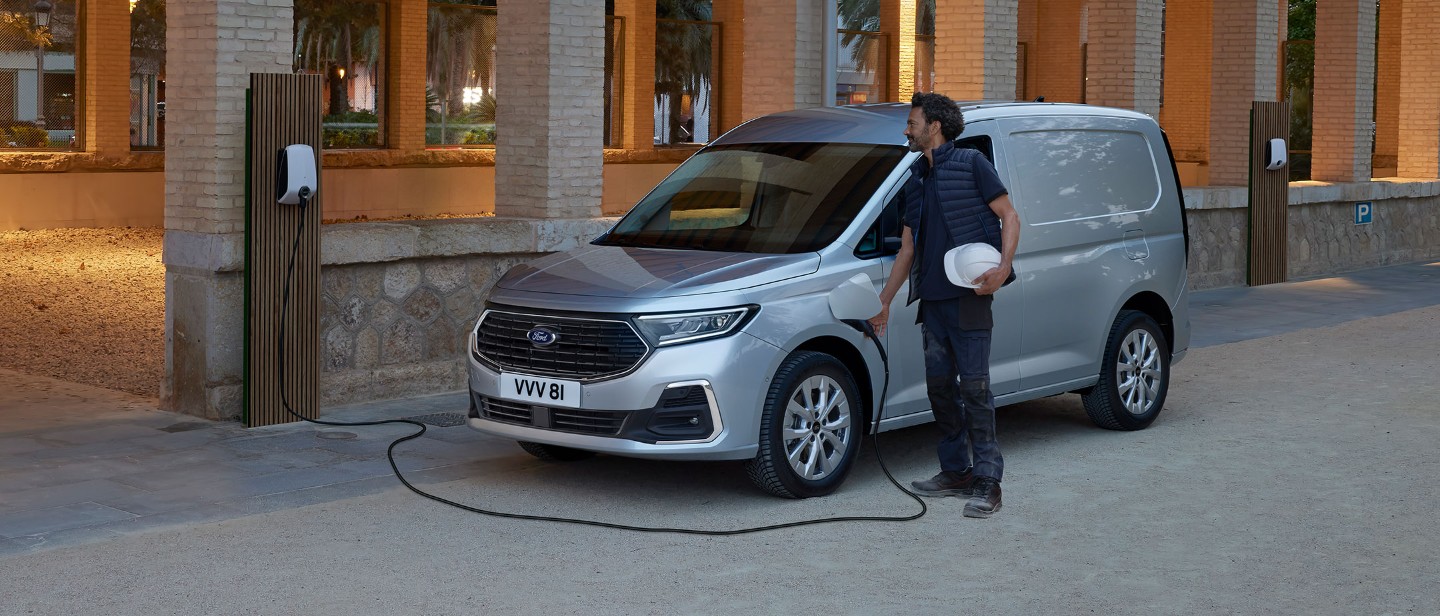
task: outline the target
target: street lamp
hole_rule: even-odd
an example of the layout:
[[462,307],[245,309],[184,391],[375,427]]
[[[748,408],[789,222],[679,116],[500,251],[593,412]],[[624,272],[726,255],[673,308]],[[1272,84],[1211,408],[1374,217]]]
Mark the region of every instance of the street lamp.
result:
[[[44,108],[44,43],[37,40],[36,60],[37,64],[37,115],[36,124],[42,131],[45,127]],[[40,29],[48,26],[53,5],[47,0],[37,0],[33,7],[35,12],[35,23],[38,35]]]

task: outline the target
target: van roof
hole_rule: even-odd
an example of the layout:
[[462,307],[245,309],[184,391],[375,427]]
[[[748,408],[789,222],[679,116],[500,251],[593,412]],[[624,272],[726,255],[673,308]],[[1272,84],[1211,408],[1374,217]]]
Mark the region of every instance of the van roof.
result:
[[[730,131],[712,143],[807,142],[892,144],[904,145],[903,127],[911,108],[910,103],[874,103],[858,105],[802,109],[775,113],[753,119]],[[1131,110],[1078,104],[1005,101],[958,101],[967,123],[1006,117],[1069,116],[1103,116],[1150,120],[1150,116]]]

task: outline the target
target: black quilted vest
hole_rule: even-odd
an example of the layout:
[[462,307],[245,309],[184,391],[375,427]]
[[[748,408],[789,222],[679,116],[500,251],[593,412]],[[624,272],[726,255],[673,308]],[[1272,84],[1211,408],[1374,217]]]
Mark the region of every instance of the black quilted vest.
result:
[[[973,242],[987,242],[1000,251],[1002,238],[999,218],[984,200],[973,174],[973,165],[985,160],[983,154],[973,148],[956,148],[952,142],[946,142],[933,151],[935,177],[944,220],[944,227],[948,230],[949,242],[945,250]],[[911,262],[909,303],[917,300],[919,263],[922,252],[919,245],[921,218],[924,201],[923,177],[927,166],[926,158],[920,157],[912,166],[912,172],[904,187],[904,224],[911,228],[916,258]],[[935,268],[941,264],[930,264]]]

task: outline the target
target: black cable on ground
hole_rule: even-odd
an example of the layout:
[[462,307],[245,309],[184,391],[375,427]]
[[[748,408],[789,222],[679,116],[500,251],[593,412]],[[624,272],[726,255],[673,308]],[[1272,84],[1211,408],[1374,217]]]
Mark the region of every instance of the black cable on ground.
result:
[[[358,422],[337,422],[307,418],[294,411],[289,403],[285,385],[285,323],[288,310],[288,300],[298,248],[305,224],[304,212],[308,204],[308,195],[300,200],[301,215],[290,257],[283,291],[279,330],[278,353],[279,387],[282,405],[286,412],[299,420],[320,425],[342,427],[357,427],[393,424],[407,424],[419,428],[415,433],[395,439],[387,448],[387,459],[397,479],[406,487],[419,496],[473,513],[504,518],[572,524],[641,532],[720,536],[727,536],[828,523],[869,521],[876,522],[902,522],[915,520],[928,513],[928,507],[922,499],[902,486],[893,476],[884,462],[878,443],[878,430],[870,435],[872,448],[886,477],[894,486],[921,506],[920,512],[907,516],[847,516],[823,518],[739,529],[719,530],[637,526],[580,519],[501,512],[483,509],[457,502],[423,491],[409,482],[400,471],[394,457],[394,449],[401,443],[418,438],[427,432],[427,425],[407,418]],[[888,365],[886,367],[886,382],[881,394],[882,408],[884,397],[888,392]]]

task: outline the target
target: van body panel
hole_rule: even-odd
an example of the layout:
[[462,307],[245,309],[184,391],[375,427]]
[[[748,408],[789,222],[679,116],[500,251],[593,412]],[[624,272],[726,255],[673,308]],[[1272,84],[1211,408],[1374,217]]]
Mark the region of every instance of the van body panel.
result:
[[[472,428],[513,439],[639,457],[708,460],[753,458],[757,454],[760,423],[771,381],[787,356],[806,346],[846,344],[865,364],[851,367],[857,382],[878,396],[887,372],[872,341],[829,315],[828,292],[860,272],[879,290],[894,269],[894,254],[882,239],[900,234],[893,211],[917,153],[907,153],[881,177],[851,175],[871,179],[844,198],[863,200],[862,208],[827,218],[830,230],[845,225],[828,245],[789,254],[762,254],[696,249],[590,245],[514,267],[489,291],[487,307],[546,317],[638,323],[640,316],[675,315],[751,306],[746,322],[726,335],[668,346],[647,341],[645,354],[631,369],[582,382],[582,408],[622,414],[653,409],[676,383],[705,382],[714,393],[715,433],[687,441],[657,442],[568,432],[490,420],[472,410]],[[1021,220],[1021,238],[1013,265],[1018,278],[995,295],[990,378],[999,406],[1090,387],[1097,382],[1108,336],[1121,308],[1143,293],[1161,297],[1171,313],[1153,315],[1171,335],[1172,362],[1182,358],[1190,345],[1184,211],[1168,148],[1155,120],[1137,112],[1080,105],[962,102],[967,124],[959,140],[985,144]],[[784,143],[793,152],[829,143],[901,146],[908,103],[788,111],[751,120],[713,141],[713,145]],[[919,302],[906,306],[904,286],[893,303],[884,343],[889,359],[889,384],[882,431],[933,420],[926,390],[922,332],[916,321]],[[500,394],[500,370],[477,357],[476,336],[472,330],[469,370],[472,401]],[[723,205],[737,215],[706,213],[708,224],[730,226],[748,223],[743,211],[751,193]],[[790,163],[779,159],[772,168],[784,172]],[[786,189],[802,186],[793,174]]]
[[495,285],[504,289],[521,289],[532,292],[588,296],[630,298],[650,298],[731,291],[814,273],[819,265],[818,255],[811,253],[776,255],[587,245],[572,251],[555,254],[512,268]]
[[1167,151],[1153,122],[1121,117],[1085,116],[1039,117],[1001,119],[1006,168],[1013,180],[1012,200],[1024,223],[1016,269],[1027,290],[1025,324],[1021,353],[1022,389],[1085,378],[1099,373],[1101,353],[1120,305],[1144,290],[1166,298],[1176,297],[1169,279],[1186,266],[1178,190],[1167,180],[1169,163]]

